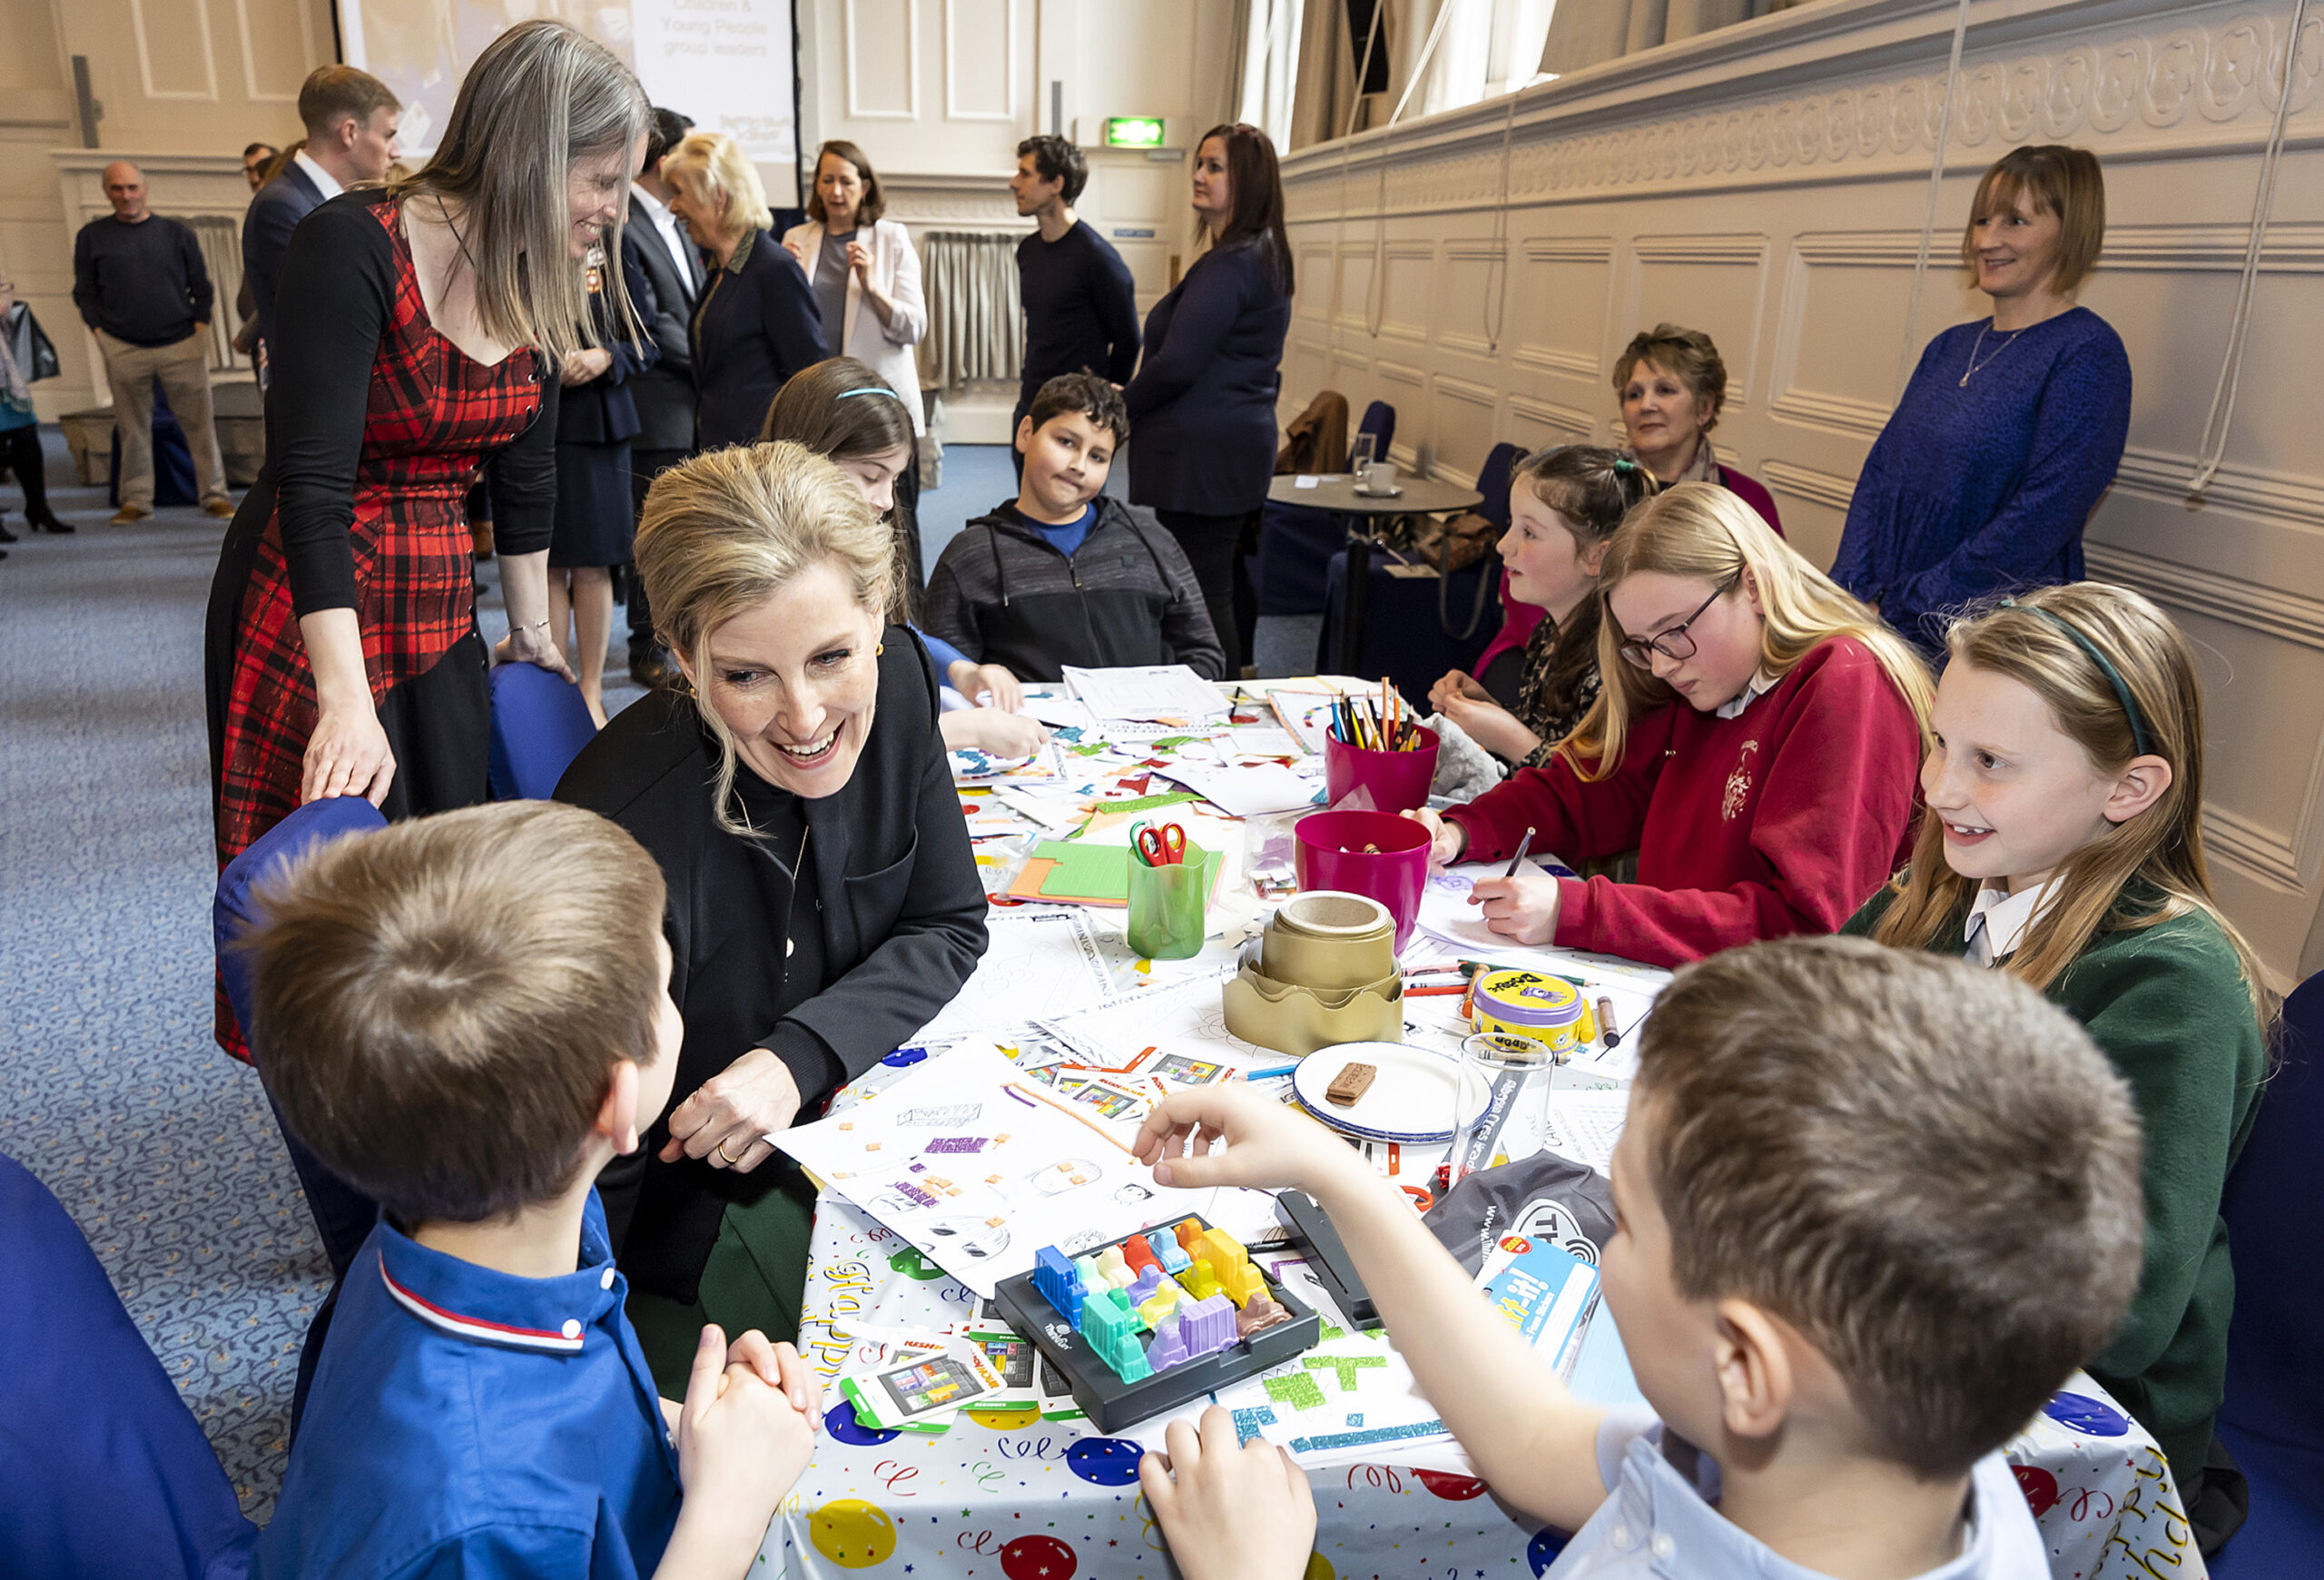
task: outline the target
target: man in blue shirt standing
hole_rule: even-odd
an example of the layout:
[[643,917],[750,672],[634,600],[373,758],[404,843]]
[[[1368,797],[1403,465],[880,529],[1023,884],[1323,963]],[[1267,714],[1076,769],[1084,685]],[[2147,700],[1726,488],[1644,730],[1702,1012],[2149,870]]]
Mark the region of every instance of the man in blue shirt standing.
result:
[[154,490],[153,437],[153,383],[159,380],[192,450],[205,514],[223,519],[233,515],[213,423],[206,351],[214,291],[192,231],[182,223],[151,212],[143,173],[133,164],[118,161],[104,167],[101,180],[113,212],[83,226],[75,240],[74,301],[100,345],[111,390],[120,445],[119,509],[112,522],[123,526],[152,516]]
[[[1009,427],[1013,436],[1043,385],[1051,378],[1086,370],[1099,374],[1117,386],[1126,383],[1136,370],[1140,337],[1132,275],[1119,254],[1095,229],[1077,217],[1071,205],[1085,187],[1088,170],[1079,149],[1062,136],[1039,135],[1018,144],[1018,171],[1009,183],[1019,215],[1035,218],[1039,229],[1020,241],[1017,253],[1027,336],[1019,396]],[[1023,453],[1011,450],[1021,476]]]

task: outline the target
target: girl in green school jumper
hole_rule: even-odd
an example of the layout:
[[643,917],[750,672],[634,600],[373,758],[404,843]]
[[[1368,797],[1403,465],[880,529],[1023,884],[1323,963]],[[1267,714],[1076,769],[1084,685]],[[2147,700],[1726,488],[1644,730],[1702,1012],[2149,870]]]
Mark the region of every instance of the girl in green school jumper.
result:
[[[2122,588],[2088,582],[2028,591],[1953,626],[1932,717],[1934,742],[1920,775],[1927,809],[1909,866],[1844,927],[1891,945],[1925,948],[2011,971],[2077,1017],[2131,1084],[2144,1125],[2146,1234],[2142,1283],[2125,1326],[2087,1368],[2159,1440],[2200,1532],[2223,1541],[2240,1511],[2206,1521],[2200,1508],[2222,1387],[2234,1282],[2220,1203],[2226,1177],[2250,1131],[2266,1069],[2274,1006],[2253,953],[2212,899],[2201,843],[2202,698],[2188,642],[2149,599]],[[2224,1474],[2213,1478],[2211,1504],[2233,1496]]]

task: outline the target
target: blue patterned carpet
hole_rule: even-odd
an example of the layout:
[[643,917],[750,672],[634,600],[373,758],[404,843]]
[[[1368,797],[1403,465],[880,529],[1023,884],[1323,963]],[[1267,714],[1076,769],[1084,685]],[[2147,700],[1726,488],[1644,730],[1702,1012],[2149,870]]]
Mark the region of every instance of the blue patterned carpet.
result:
[[[0,569],[0,1150],[22,1161],[64,1201],[217,1450],[248,1514],[265,1521],[280,1487],[297,1349],[329,1272],[256,1079],[211,1042],[210,902],[213,885],[199,637],[222,525],[182,508],[132,528],[106,526],[102,489],[53,490],[77,536],[25,538]],[[24,532],[15,488],[0,488],[11,529]],[[70,477],[52,433],[50,478]]]

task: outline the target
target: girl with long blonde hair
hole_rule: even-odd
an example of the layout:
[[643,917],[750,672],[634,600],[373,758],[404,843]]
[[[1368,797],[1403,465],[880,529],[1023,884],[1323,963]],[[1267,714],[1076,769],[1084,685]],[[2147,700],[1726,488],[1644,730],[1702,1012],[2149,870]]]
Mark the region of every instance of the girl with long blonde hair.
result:
[[1616,532],[1601,569],[1598,699],[1546,766],[1527,767],[1465,807],[1411,814],[1433,828],[1435,863],[1504,859],[1532,832],[1532,849],[1579,863],[1638,851],[1637,883],[1552,878],[1538,871],[1480,878],[1472,893],[1491,930],[1521,942],[1590,949],[1672,965],[1763,937],[1835,931],[1888,876],[1909,851],[1930,676],[1915,652],[1788,546],[1738,496],[1719,485],[1689,481],[1640,505]]
[[2188,641],[2148,598],[2123,588],[2085,582],[2022,592],[1951,627],[1921,784],[1927,808],[1909,866],[1846,927],[1886,943],[1965,957],[2018,976],[2078,1018],[2132,1084],[2144,1123],[2146,1235],[2142,1283],[2125,1326],[2088,1368],[2161,1443],[2190,1509],[2199,1503],[2222,1377],[2233,1286],[2220,1195],[2255,1114],[2275,1008],[2256,956],[2212,898],[2202,840],[2203,706],[2200,681]]

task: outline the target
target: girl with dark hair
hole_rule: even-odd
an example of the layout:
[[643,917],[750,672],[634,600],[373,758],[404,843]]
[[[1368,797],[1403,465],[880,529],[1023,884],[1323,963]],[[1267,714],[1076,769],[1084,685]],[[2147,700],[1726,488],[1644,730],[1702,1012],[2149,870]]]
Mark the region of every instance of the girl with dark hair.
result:
[[1265,501],[1277,440],[1275,407],[1295,280],[1277,157],[1265,133],[1246,123],[1216,126],[1199,140],[1195,157],[1192,202],[1208,247],[1147,318],[1142,367],[1123,390],[1133,428],[1128,448],[1130,501],[1152,508],[1185,550],[1200,586],[1232,679],[1241,674],[1244,654],[1237,604],[1255,606],[1239,587],[1244,541]]
[[1480,682],[1459,669],[1448,672],[1431,691],[1432,706],[1510,766],[1545,766],[1558,744],[1580,724],[1600,690],[1596,646],[1601,617],[1597,581],[1609,545],[1630,509],[1655,491],[1657,482],[1646,468],[1618,451],[1587,445],[1540,450],[1521,462],[1512,478],[1510,527],[1496,547],[1508,571],[1511,597],[1542,612],[1524,647],[1515,710],[1503,708]]
[[852,357],[835,357],[802,370],[786,384],[771,407],[760,438],[765,441],[792,441],[832,460],[856,486],[868,507],[891,528],[893,561],[888,621],[911,627],[928,647],[949,690],[939,727],[948,749],[974,747],[1004,755],[1026,755],[1049,737],[1045,728],[1020,712],[1024,696],[1018,678],[1003,665],[979,665],[950,645],[927,635],[917,624],[919,584],[916,545],[901,526],[899,479],[911,475],[916,462],[916,441],[903,398],[872,370]]

